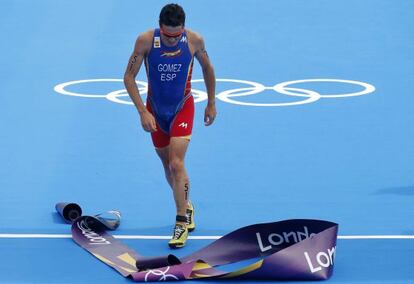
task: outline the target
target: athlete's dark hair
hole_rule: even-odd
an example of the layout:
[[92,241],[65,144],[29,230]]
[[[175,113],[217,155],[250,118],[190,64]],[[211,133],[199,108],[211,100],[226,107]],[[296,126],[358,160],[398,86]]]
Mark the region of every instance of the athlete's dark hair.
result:
[[172,26],[174,27],[182,25],[184,26],[185,22],[185,13],[183,9],[180,5],[176,4],[168,4],[163,7],[160,13],[159,18],[159,25],[163,24],[168,26]]

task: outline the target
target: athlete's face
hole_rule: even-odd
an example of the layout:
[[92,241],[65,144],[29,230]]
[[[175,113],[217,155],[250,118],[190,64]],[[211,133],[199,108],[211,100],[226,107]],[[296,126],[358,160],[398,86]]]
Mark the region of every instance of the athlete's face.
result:
[[161,39],[165,45],[169,46],[173,46],[177,45],[184,31],[184,27],[182,25],[178,26],[169,26],[162,24],[160,27],[161,35]]

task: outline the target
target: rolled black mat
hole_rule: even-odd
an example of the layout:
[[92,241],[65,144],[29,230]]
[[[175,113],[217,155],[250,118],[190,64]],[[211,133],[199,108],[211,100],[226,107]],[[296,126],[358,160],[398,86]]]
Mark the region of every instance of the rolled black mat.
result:
[[74,203],[64,202],[60,202],[55,205],[56,210],[67,223],[73,223],[76,219],[82,215],[82,210],[80,206],[78,204]]

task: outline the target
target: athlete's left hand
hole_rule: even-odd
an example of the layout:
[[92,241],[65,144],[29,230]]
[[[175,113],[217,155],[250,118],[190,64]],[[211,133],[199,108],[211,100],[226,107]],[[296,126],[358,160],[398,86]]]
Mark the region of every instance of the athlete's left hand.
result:
[[205,110],[204,119],[205,126],[207,126],[211,125],[214,121],[216,117],[217,113],[216,111],[215,104],[207,104],[207,106]]

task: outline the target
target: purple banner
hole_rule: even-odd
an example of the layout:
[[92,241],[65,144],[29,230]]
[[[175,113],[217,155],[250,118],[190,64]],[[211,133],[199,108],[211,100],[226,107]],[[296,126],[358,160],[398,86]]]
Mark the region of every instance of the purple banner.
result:
[[[332,274],[334,263],[338,225],[331,222],[319,220],[299,219],[253,225],[241,228],[224,236],[196,252],[180,259],[172,255],[161,257],[144,257],[114,238],[105,231],[109,228],[99,218],[87,216],[81,216],[72,225],[72,233],[74,241],[103,262],[112,267],[125,277],[129,277],[135,281],[164,281],[215,278],[220,279],[236,278],[241,279],[296,280],[321,280],[328,279]],[[240,269],[231,272],[218,270],[221,265],[243,261],[249,259],[258,259],[257,261]]]

